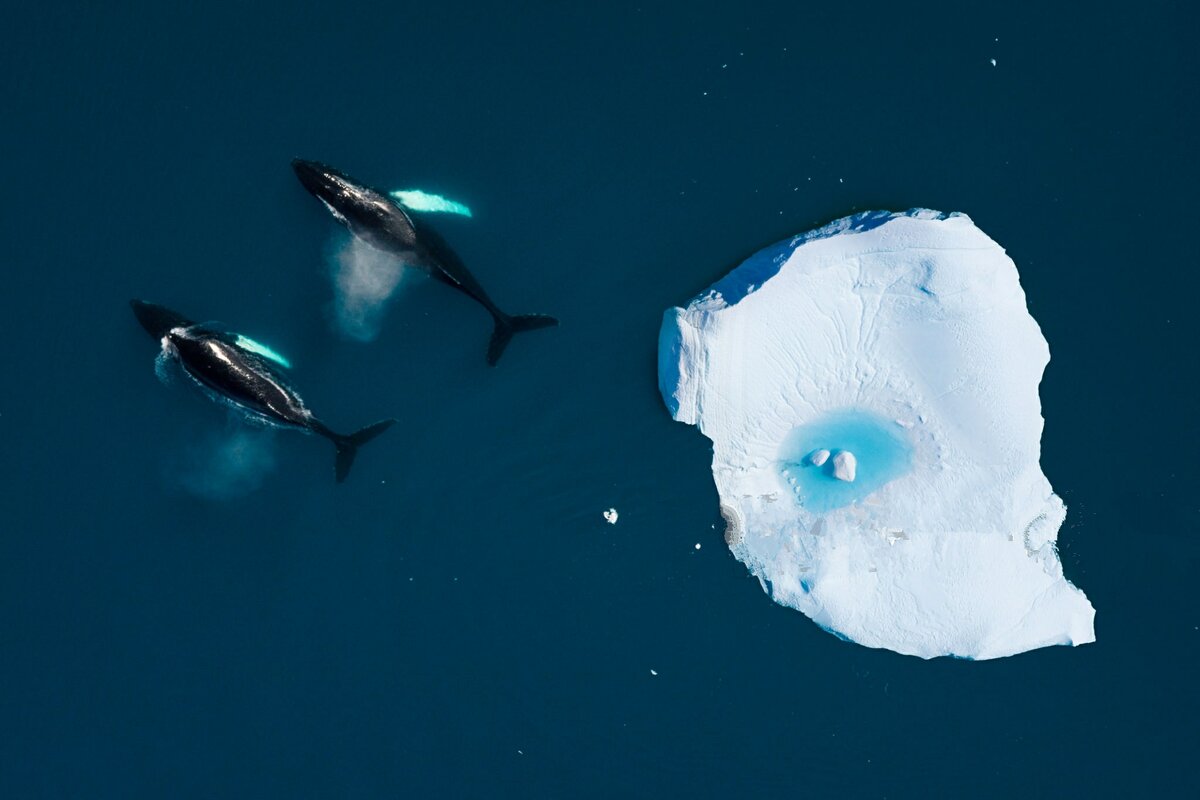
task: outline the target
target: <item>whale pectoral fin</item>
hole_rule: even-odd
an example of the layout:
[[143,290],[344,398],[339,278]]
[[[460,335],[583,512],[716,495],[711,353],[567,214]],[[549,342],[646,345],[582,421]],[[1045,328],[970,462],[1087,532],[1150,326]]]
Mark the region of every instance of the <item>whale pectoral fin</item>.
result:
[[396,190],[388,193],[391,198],[406,209],[417,211],[442,212],[456,214],[468,217],[472,216],[471,210],[466,205],[438,195],[414,189],[415,190]]

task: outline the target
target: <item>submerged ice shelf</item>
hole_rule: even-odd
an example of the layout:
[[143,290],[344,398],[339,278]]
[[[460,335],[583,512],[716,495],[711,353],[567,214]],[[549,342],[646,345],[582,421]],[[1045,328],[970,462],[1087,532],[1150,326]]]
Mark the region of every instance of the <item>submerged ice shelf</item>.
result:
[[1094,611],[1084,594],[1064,578],[1054,541],[1067,511],[1039,468],[1042,419],[1037,389],[1050,352],[1027,308],[1014,263],[964,215],[915,210],[906,213],[870,212],[849,217],[758,252],[687,306],[666,311],[659,341],[659,388],[674,419],[696,425],[713,443],[713,470],[731,549],[777,602],[801,610],[824,628],[861,644],[919,656],[1000,657],[1048,645],[1092,642]]

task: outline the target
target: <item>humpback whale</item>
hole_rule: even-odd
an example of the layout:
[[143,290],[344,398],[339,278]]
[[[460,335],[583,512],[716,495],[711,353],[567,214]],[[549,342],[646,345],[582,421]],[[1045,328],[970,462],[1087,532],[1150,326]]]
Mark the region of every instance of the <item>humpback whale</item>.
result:
[[358,448],[383,432],[394,423],[394,419],[382,420],[349,435],[338,434],[316,418],[282,376],[277,366],[286,366],[286,361],[269,349],[245,337],[225,331],[211,324],[196,323],[163,306],[132,299],[133,312],[144,329],[161,343],[163,355],[178,362],[184,372],[216,400],[227,402],[254,418],[274,426],[314,433],[330,440],[336,448],[335,476],[338,483],[344,481],[350,470]]
[[399,257],[405,264],[425,270],[435,278],[466,294],[484,307],[492,315],[495,325],[487,353],[488,364],[494,366],[515,333],[557,325],[557,319],[543,314],[509,315],[500,310],[458,256],[428,224],[412,217],[386,193],[369,188],[337,170],[317,162],[294,159],[292,167],[303,186],[324,203],[335,218],[349,229],[354,236],[375,248]]

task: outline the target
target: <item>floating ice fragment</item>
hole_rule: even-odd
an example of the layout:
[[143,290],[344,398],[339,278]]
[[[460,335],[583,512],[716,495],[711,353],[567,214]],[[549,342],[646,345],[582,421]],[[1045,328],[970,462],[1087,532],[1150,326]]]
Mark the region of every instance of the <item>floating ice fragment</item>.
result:
[[652,669],[650,671],[650,675],[653,676],[657,676],[658,674],[658,672],[656,670]]
[[818,449],[809,454],[809,460],[812,465],[818,467],[823,466],[830,457],[830,451],[826,449]]
[[603,512],[603,517],[609,524],[614,525],[618,522],[618,511],[614,508],[609,508]]
[[833,457],[833,478],[847,482],[854,482],[857,471],[857,461],[853,453],[846,451],[841,451]]

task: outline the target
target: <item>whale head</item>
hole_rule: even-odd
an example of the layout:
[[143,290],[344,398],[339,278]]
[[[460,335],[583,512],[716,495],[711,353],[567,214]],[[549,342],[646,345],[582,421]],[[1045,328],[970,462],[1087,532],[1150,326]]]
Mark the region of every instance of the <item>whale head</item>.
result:
[[392,199],[375,190],[360,184],[352,178],[336,169],[319,162],[296,159],[292,162],[293,170],[304,187],[324,204],[333,216],[357,235],[370,239],[374,228],[378,226],[379,220],[395,214],[399,208]]
[[161,339],[177,328],[192,326],[192,322],[176,312],[159,305],[135,299],[130,301],[135,316],[144,329],[155,339]]
[[348,194],[359,191],[360,187],[347,175],[329,166],[318,162],[295,158],[292,162],[293,170],[303,186],[314,196],[335,207],[339,205]]

